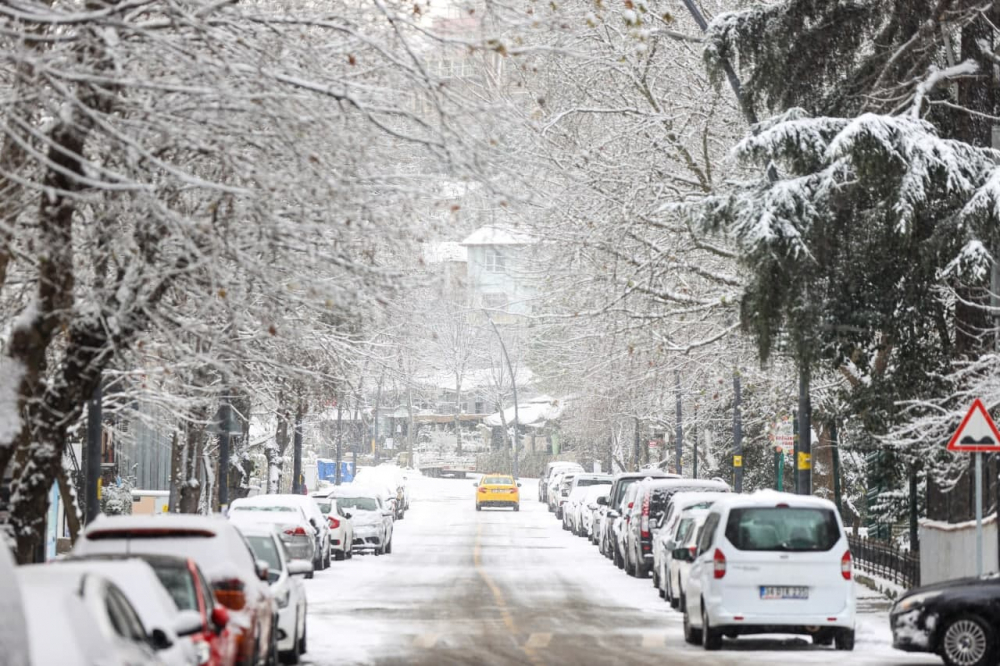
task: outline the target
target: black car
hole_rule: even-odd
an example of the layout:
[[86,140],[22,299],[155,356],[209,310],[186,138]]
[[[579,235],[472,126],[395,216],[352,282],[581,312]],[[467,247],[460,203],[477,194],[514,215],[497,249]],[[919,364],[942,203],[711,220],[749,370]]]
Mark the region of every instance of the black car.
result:
[[890,622],[893,634],[893,647],[904,651],[937,653],[950,666],[995,666],[1000,658],[1000,575],[991,574],[980,578],[969,578],[947,581],[910,590],[895,603],[890,614]]
[[621,473],[615,476],[608,497],[599,499],[597,504],[601,505],[602,519],[602,539],[599,545],[600,552],[617,564],[624,562],[623,555],[619,551],[614,529],[616,521],[620,518],[620,505],[627,489],[631,484],[639,482],[646,478],[681,478],[677,475],[668,473],[655,469],[636,472]]

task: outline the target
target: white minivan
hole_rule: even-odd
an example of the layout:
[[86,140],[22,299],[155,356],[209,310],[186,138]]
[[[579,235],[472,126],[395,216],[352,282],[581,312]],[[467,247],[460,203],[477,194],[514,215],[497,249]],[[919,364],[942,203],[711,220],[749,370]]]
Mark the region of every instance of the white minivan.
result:
[[701,533],[682,601],[686,641],[713,650],[721,648],[723,637],[765,633],[801,634],[812,636],[814,644],[835,645],[838,650],[853,650],[856,604],[849,547],[841,519],[832,502],[815,497],[761,490],[750,495],[722,496],[712,507]]

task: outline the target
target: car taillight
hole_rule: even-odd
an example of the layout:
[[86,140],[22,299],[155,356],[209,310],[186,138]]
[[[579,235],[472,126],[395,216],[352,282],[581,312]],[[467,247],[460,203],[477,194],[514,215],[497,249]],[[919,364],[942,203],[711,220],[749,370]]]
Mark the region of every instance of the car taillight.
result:
[[841,558],[841,575],[846,580],[851,580],[852,570],[852,564],[850,551],[848,549]]
[[713,570],[715,579],[722,579],[726,573],[726,558],[720,549],[716,549],[713,556]]
[[642,538],[647,538],[650,536],[649,529],[649,496],[648,494],[644,496],[642,507],[642,513],[640,527]]
[[329,525],[331,529],[338,529],[340,526],[340,521],[336,518],[331,516],[328,517]]
[[487,491],[487,489],[483,487],[480,487],[479,489],[479,493],[486,493]]
[[507,491],[511,494],[517,494],[517,492],[518,492],[516,488],[512,488]]
[[243,581],[237,578],[217,580],[213,585],[216,598],[219,603],[229,609],[239,611],[246,607],[246,599]]
[[293,529],[289,528],[289,529],[284,530],[284,534],[291,536],[306,536],[306,532],[304,528],[300,526]]
[[697,546],[693,545],[689,547],[690,554],[693,559],[696,555],[697,551]]

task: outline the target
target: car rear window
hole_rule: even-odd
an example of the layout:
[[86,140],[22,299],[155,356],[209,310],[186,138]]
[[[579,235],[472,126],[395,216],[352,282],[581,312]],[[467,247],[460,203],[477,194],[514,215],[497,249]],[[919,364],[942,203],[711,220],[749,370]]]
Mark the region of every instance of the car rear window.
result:
[[488,477],[483,480],[482,485],[513,485],[513,480],[509,477],[498,477]]
[[577,487],[583,487],[597,485],[606,485],[607,481],[604,479],[577,479]]
[[194,583],[190,571],[185,567],[155,562],[150,562],[151,566],[160,582],[170,595],[179,610],[199,610]]
[[377,499],[365,497],[340,497],[338,501],[339,506],[344,509],[354,509],[366,511],[378,511],[378,504]]
[[298,507],[275,505],[239,505],[231,509],[234,511],[245,511],[268,512],[285,512],[290,513],[298,511]]
[[834,512],[828,509],[791,507],[748,507],[731,509],[726,528],[725,536],[737,549],[745,551],[778,551],[801,552],[830,550],[840,539],[840,531]]

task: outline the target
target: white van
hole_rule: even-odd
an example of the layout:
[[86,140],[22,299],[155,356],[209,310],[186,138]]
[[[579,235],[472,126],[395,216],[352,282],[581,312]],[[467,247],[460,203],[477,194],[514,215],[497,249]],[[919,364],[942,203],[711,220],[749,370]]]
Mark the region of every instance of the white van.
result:
[[685,639],[692,644],[700,643],[708,650],[720,649],[723,637],[765,633],[809,634],[817,645],[836,644],[837,650],[853,650],[856,604],[849,547],[841,519],[832,502],[818,498],[764,490],[750,495],[724,495],[713,505],[704,525],[680,606],[684,612]]

